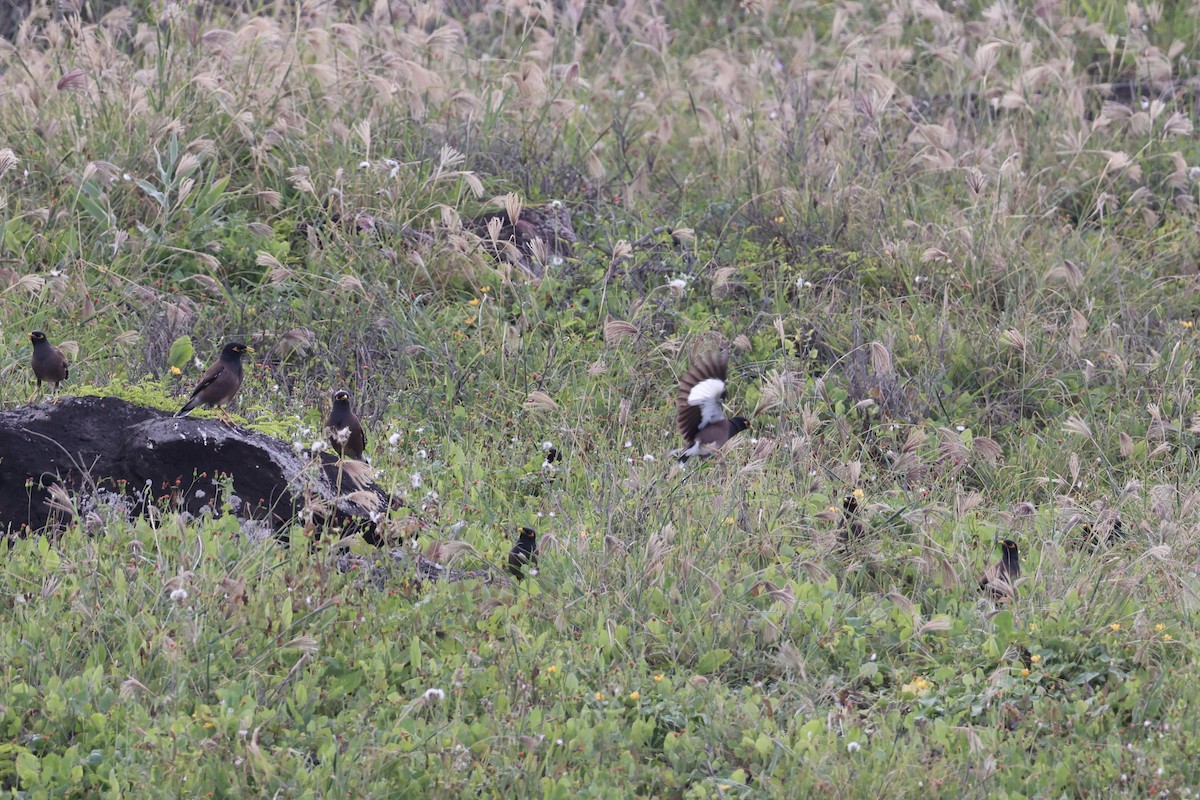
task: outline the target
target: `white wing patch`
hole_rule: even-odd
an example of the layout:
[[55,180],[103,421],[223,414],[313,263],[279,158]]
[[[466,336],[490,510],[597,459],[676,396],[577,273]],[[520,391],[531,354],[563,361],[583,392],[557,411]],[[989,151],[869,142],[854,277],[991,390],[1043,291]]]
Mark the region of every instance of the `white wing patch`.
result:
[[717,378],[709,378],[696,384],[688,394],[688,405],[701,407],[701,422],[698,429],[703,429],[711,424],[722,421],[724,417],[721,401],[726,391],[726,382]]

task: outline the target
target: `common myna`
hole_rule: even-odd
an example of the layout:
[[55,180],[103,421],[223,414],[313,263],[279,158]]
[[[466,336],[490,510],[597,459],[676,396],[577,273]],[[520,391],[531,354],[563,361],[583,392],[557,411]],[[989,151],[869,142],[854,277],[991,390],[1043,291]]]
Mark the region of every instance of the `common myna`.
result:
[[1101,546],[1114,544],[1118,540],[1125,539],[1125,530],[1121,519],[1117,516],[1111,516],[1111,525],[1104,521],[1098,522],[1096,526],[1086,523],[1081,526],[1077,544],[1087,547],[1089,551],[1094,552]]
[[51,344],[44,333],[39,330],[35,330],[28,335],[33,346],[31,362],[32,368],[37,381],[37,392],[40,393],[43,381],[54,384],[53,394],[57,395],[60,382],[67,380],[69,373],[67,359],[58,347]]
[[536,531],[528,527],[520,527],[518,531],[518,540],[508,555],[508,571],[519,580],[524,578],[524,568],[527,564],[532,567],[531,574],[537,575],[536,564],[538,564]]
[[839,539],[844,547],[852,541],[857,541],[863,539],[865,532],[865,526],[857,517],[860,508],[858,499],[853,493],[845,496],[843,500],[842,523],[839,532]]
[[240,342],[226,344],[219,358],[206,370],[188,401],[175,416],[185,416],[192,410],[200,406],[216,408],[229,403],[239,391],[243,378],[242,354],[254,351]]
[[714,355],[698,357],[679,382],[677,400],[677,424],[687,446],[679,462],[684,464],[689,457],[710,455],[710,448],[719,448],[735,435],[749,427],[748,419],[740,416],[726,419],[721,404],[726,395],[728,355]]
[[1016,590],[1015,585],[1020,576],[1019,551],[1016,542],[1012,540],[1003,540],[1000,545],[1002,553],[1000,561],[987,568],[979,580],[980,588],[999,600],[1006,600],[1015,597]]
[[358,417],[350,408],[350,397],[348,391],[340,390],[333,395],[332,409],[326,421],[326,434],[331,448],[337,452],[340,457],[361,460],[366,442],[366,438]]

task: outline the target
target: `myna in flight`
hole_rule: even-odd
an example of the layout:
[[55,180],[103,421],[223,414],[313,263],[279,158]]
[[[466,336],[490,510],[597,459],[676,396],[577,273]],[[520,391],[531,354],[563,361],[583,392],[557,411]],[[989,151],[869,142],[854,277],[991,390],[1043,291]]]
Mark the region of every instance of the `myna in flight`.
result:
[[242,354],[254,351],[240,342],[234,342],[226,345],[217,361],[206,370],[188,401],[175,416],[185,416],[192,410],[200,406],[215,408],[228,404],[239,391],[243,378]]
[[34,330],[28,335],[33,346],[31,364],[37,383],[37,392],[40,393],[43,381],[54,384],[53,394],[57,395],[59,384],[68,378],[69,372],[67,359],[58,347],[51,344],[44,333],[39,330]]
[[537,575],[536,565],[538,561],[536,531],[528,527],[520,527],[518,531],[518,540],[508,555],[508,571],[519,580],[524,578],[524,569],[527,564],[532,567],[531,574]]
[[687,446],[679,462],[684,463],[689,457],[710,455],[710,449],[719,448],[735,435],[748,428],[749,420],[741,416],[725,419],[722,406],[727,390],[726,380],[729,355],[713,355],[697,358],[679,382],[677,400],[677,424]]
[[326,432],[330,446],[342,458],[361,460],[366,442],[366,438],[358,416],[350,409],[350,394],[345,390],[339,390],[333,396],[332,408],[326,422]]
[[1015,585],[1020,576],[1019,553],[1018,547],[1015,541],[1007,539],[1001,542],[1001,560],[987,568],[979,580],[980,589],[988,593],[998,600],[1006,600],[1015,597]]

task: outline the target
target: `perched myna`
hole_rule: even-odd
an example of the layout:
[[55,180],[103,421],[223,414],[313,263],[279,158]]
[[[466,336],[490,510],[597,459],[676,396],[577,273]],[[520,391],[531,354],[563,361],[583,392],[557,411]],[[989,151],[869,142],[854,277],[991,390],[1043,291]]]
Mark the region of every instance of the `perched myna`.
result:
[[332,409],[326,421],[326,432],[330,446],[343,458],[361,460],[366,442],[366,438],[358,417],[350,408],[350,397],[348,391],[340,390],[333,395]]
[[215,408],[229,403],[239,391],[243,378],[242,354],[254,351],[240,342],[226,344],[219,358],[206,370],[188,401],[175,416],[185,416],[192,410],[200,406]]
[[1016,542],[1012,540],[1005,540],[1001,542],[1001,560],[987,568],[979,580],[980,588],[1000,600],[1006,600],[1015,597],[1015,584],[1020,576],[1019,551]]
[[858,499],[853,493],[844,497],[843,501],[842,522],[839,532],[839,538],[843,546],[847,545],[852,541],[857,541],[863,539],[865,532],[865,526],[857,517],[860,508]]
[[1095,552],[1100,546],[1114,544],[1117,540],[1125,538],[1124,526],[1120,517],[1112,516],[1110,525],[1104,522],[1099,522],[1096,526],[1086,523],[1081,526],[1078,541],[1079,545],[1087,547],[1091,552]]
[[33,346],[31,365],[37,381],[37,392],[40,393],[43,381],[54,384],[53,393],[57,395],[59,384],[68,378],[69,372],[67,359],[58,347],[51,344],[44,333],[39,330],[34,330],[28,335]]
[[729,355],[714,355],[698,357],[679,382],[677,400],[677,424],[687,446],[679,461],[684,464],[689,457],[710,455],[710,448],[719,448],[735,435],[749,427],[748,419],[740,416],[726,419],[721,405],[727,390],[726,380]]
[[518,540],[508,555],[508,571],[519,580],[524,578],[524,568],[527,564],[533,567],[531,574],[537,575],[536,564],[538,564],[536,531],[528,527],[520,527],[518,531]]

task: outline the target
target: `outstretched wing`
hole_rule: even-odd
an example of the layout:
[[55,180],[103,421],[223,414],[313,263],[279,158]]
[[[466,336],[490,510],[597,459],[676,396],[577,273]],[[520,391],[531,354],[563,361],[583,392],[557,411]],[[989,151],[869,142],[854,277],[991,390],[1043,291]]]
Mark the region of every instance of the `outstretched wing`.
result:
[[726,379],[729,356],[720,354],[698,357],[679,382],[677,401],[677,422],[679,430],[687,443],[693,442],[699,431],[725,419],[722,404],[727,392]]

